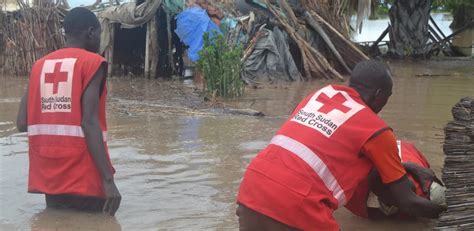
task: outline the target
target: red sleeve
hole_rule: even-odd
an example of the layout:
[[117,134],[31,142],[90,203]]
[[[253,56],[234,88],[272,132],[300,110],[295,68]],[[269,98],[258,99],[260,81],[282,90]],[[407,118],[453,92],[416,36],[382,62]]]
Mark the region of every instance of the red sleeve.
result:
[[371,139],[364,144],[362,151],[373,163],[377,169],[382,179],[383,183],[387,184],[395,181],[399,179],[407,173],[402,165],[400,158],[398,154],[398,150],[395,136],[391,130],[386,130]]

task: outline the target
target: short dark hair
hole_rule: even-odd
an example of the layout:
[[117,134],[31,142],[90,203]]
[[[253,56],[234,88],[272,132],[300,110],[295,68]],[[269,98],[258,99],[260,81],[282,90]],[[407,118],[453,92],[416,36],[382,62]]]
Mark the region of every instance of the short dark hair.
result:
[[392,86],[392,82],[390,73],[388,69],[382,62],[374,60],[367,60],[359,62],[352,71],[351,76],[349,83],[349,86],[360,89],[377,89],[381,88],[384,89]]
[[81,7],[76,7],[69,11],[66,15],[64,19],[64,28],[66,35],[73,35],[87,30],[91,27],[95,29],[100,27],[100,24],[95,14],[89,10],[85,8]]

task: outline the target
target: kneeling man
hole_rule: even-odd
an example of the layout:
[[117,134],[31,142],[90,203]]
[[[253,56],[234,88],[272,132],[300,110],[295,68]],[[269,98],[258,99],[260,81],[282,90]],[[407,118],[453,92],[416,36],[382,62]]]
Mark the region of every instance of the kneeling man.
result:
[[394,197],[394,204],[402,211],[411,215],[432,218],[436,217],[444,208],[412,192],[409,179],[399,157],[395,135],[390,128],[377,114],[384,107],[392,93],[392,80],[390,74],[382,63],[371,60],[358,63],[351,74],[349,86],[329,85],[312,93],[303,100],[273,138],[268,146],[255,157],[248,167],[241,184],[237,200],[239,206],[237,210],[241,230],[339,230],[339,226],[333,217],[334,210],[344,206],[352,197],[359,184],[365,180],[374,166]]

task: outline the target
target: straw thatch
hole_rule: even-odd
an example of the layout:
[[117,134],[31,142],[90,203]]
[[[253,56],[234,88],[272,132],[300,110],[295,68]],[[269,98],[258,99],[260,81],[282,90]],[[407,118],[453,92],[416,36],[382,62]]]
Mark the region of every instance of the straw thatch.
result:
[[48,53],[63,47],[65,42],[62,30],[62,23],[63,13],[57,7],[34,7],[32,8],[25,8],[14,12],[2,13],[0,24],[1,31],[0,42],[0,72],[12,75],[24,75],[28,74],[29,70],[36,60],[42,57]]
[[444,152],[446,156],[443,172],[443,180],[447,187],[446,195],[447,211],[442,213],[437,223],[436,230],[473,230],[474,228],[474,140],[474,98],[467,97],[460,100],[452,110],[454,121],[449,122],[445,129],[446,136],[444,146]]

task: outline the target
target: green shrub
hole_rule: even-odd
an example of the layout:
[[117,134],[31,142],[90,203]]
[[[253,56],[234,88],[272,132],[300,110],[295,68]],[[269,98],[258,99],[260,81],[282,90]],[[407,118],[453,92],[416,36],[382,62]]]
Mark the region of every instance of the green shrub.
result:
[[204,78],[205,84],[205,90],[214,97],[219,96],[226,98],[231,97],[237,97],[242,95],[244,90],[244,83],[240,77],[242,49],[241,47],[232,47],[227,44],[224,38],[221,34],[215,34],[211,37],[209,33],[204,33],[204,48],[199,52],[200,58],[198,62],[198,67]]

